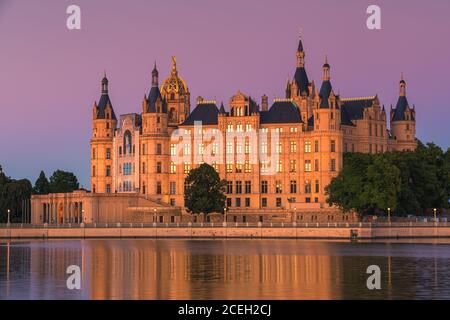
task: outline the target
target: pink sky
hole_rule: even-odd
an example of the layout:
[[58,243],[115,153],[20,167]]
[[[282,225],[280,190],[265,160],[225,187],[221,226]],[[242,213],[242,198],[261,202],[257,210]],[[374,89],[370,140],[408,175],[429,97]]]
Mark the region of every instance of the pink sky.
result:
[[[332,85],[344,97],[378,95],[387,108],[397,100],[400,73],[404,71],[408,87],[408,100],[416,105],[418,136],[424,142],[433,141],[445,148],[450,147],[450,85],[449,0],[420,1],[412,0],[381,1],[349,0],[275,0],[161,0],[157,1],[139,0],[122,1],[100,0],[27,0],[0,0],[0,163],[11,177],[35,179],[42,168],[49,176],[56,168],[75,172],[84,186],[89,188],[89,145],[92,105],[100,96],[100,81],[106,68],[110,82],[110,95],[117,114],[139,112],[143,95],[149,91],[153,64],[157,60],[161,78],[166,77],[170,69],[170,55],[177,55],[179,71],[191,90],[193,105],[198,95],[227,104],[229,99],[238,89],[258,99],[265,93],[271,98],[283,96],[286,77],[293,77],[299,29],[303,28],[308,75],[320,85],[324,56],[328,55],[332,70]],[[382,31],[371,31],[366,28],[366,9],[369,4],[378,4],[382,10]],[[78,4],[82,11],[82,31],[66,30],[66,6]]]

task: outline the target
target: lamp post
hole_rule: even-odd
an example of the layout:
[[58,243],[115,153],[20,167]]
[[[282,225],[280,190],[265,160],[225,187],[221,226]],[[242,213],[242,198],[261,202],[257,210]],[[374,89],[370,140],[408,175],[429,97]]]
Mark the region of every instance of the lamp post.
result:
[[434,221],[437,222],[437,209],[435,208],[433,209],[434,213]]
[[227,222],[227,207],[225,207],[224,210],[224,220],[226,224]]
[[9,208],[7,211],[8,216],[7,217],[7,224],[10,225],[10,214],[11,210]]
[[388,221],[390,224],[391,220],[391,208],[388,208]]
[[157,209],[155,207],[154,211],[154,215],[153,219],[154,223],[158,222],[156,220]]
[[297,209],[298,208],[294,207],[294,216],[292,220],[293,220],[293,222],[297,221],[297,217],[296,213]]

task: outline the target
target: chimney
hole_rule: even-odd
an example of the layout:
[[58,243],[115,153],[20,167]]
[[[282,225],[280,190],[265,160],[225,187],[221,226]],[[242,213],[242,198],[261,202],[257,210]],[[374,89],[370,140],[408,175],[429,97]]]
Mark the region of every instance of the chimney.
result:
[[262,102],[261,107],[262,105],[262,111],[268,111],[268,97],[265,95],[263,95],[262,98]]

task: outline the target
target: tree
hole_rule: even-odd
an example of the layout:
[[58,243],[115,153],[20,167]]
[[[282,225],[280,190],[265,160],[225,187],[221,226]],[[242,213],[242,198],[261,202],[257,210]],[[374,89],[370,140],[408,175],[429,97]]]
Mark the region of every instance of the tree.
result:
[[207,164],[201,164],[198,168],[191,170],[186,180],[187,188],[185,192],[185,205],[189,212],[197,214],[202,213],[209,214],[215,212],[224,212],[225,202],[226,198],[225,191],[226,182],[223,180],[221,181],[218,173],[213,167]]
[[39,176],[35,183],[34,192],[35,194],[40,195],[45,195],[50,193],[50,184],[44,172],[45,171],[41,171]]
[[79,189],[79,184],[77,178],[73,173],[60,170],[56,170],[50,178],[50,189],[51,193],[69,193]]
[[31,198],[32,191],[33,189],[31,184],[32,183],[25,179],[19,180],[14,180],[6,176],[2,169],[0,165],[0,219],[3,223],[7,223],[7,209],[11,210],[11,222],[20,222],[23,215],[23,203]]

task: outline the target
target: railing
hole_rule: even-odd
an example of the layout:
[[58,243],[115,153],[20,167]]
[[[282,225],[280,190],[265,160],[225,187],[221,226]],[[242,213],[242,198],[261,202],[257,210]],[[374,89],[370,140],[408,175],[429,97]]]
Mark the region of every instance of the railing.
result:
[[227,222],[215,222],[195,223],[182,222],[178,223],[101,223],[79,224],[72,223],[68,224],[0,224],[0,229],[56,229],[99,228],[185,228],[406,228],[412,228],[434,227],[443,228],[450,227],[450,222],[364,222],[360,222],[347,223],[343,222],[335,223],[299,223],[293,222],[285,223],[281,222],[273,223],[263,223]]

